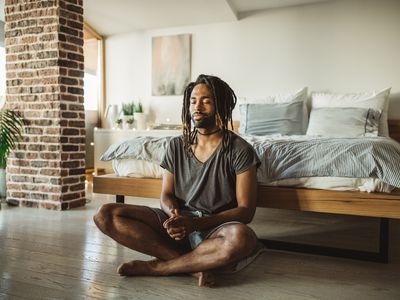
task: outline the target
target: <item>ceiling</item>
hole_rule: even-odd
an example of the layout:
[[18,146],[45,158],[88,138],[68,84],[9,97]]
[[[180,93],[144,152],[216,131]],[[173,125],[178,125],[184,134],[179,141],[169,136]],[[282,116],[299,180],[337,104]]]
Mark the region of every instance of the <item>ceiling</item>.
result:
[[[200,0],[101,0],[83,0],[85,21],[89,23],[99,33],[105,36],[127,32],[153,29],[225,22],[234,22],[251,12],[286,6],[299,5],[333,0]],[[0,0],[0,20],[4,20],[4,0]]]

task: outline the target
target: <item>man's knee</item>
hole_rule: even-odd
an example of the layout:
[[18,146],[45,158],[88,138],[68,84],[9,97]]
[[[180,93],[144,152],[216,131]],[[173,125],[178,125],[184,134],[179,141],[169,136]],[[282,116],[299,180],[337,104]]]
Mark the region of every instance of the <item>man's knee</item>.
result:
[[95,223],[100,230],[105,233],[109,231],[113,221],[113,214],[117,205],[117,204],[113,203],[109,203],[101,206],[93,217],[93,219]]
[[228,262],[230,262],[250,255],[256,246],[257,238],[253,230],[247,226],[243,224],[236,224],[234,225],[230,225],[226,229],[223,236],[224,238],[223,249],[224,255],[223,253],[224,259]]

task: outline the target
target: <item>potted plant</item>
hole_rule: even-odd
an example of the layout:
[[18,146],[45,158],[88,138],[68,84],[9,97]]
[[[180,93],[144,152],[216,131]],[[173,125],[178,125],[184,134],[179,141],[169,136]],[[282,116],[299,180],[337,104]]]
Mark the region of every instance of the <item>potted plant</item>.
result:
[[132,117],[133,118],[129,118],[126,122],[127,126],[127,129],[133,129],[134,118]]
[[134,105],[134,112],[137,113],[143,113],[143,108],[141,102],[139,101],[137,105]]
[[5,172],[7,157],[10,152],[15,149],[17,141],[21,136],[23,123],[23,119],[19,115],[19,114],[7,109],[1,109],[0,112],[0,198],[6,198],[6,179]]
[[122,129],[122,126],[123,120],[120,118],[119,117],[116,121],[116,128],[118,129]]
[[134,105],[134,114],[136,121],[136,126],[138,130],[145,130],[146,128],[146,121],[145,116],[141,102],[139,100],[138,104]]
[[131,118],[133,118],[134,111],[135,107],[134,102],[130,102],[128,103],[122,103],[122,116],[124,127],[126,123],[127,125],[127,120]]

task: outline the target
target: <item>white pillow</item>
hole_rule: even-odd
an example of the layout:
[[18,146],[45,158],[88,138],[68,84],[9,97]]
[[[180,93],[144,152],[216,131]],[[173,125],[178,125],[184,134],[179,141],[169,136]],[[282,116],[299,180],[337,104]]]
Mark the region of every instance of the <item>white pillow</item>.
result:
[[[278,94],[257,99],[240,97],[238,99],[238,107],[248,104],[283,104],[288,103],[303,102],[303,107],[302,126],[301,130],[304,134],[306,132],[308,124],[308,120],[307,97],[307,86],[293,93],[283,94]],[[245,125],[246,116],[243,113],[243,111],[240,111],[240,120],[241,128]],[[241,133],[244,130],[240,130]]]
[[389,103],[388,99],[390,92],[391,87],[378,92],[358,93],[337,94],[339,93],[314,92],[311,94],[312,104],[311,102],[312,109],[316,108],[327,107],[350,107],[369,108],[383,112],[382,113],[380,119],[379,126],[378,135],[383,136],[389,137],[388,120],[388,107]]
[[315,135],[327,137],[348,137],[377,136],[378,134],[379,123],[381,115],[381,111],[375,110],[370,108],[344,107],[323,107],[321,108],[313,108],[310,114],[309,125],[307,131],[307,135]]
[[293,93],[271,95],[264,98],[253,98],[239,97],[238,100],[238,104],[276,104],[289,103],[301,101],[305,101],[307,98],[307,87],[303,87],[305,88],[300,89]]

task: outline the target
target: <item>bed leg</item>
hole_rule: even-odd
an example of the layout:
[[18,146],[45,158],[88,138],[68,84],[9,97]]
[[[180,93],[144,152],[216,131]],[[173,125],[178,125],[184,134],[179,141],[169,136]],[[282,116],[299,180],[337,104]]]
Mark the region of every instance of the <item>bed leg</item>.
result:
[[116,203],[124,203],[124,195],[116,195]]
[[387,218],[380,218],[380,225],[379,250],[379,254],[381,258],[381,262],[386,263],[388,263],[389,242],[389,219]]
[[274,240],[259,239],[270,249],[281,250],[283,251],[296,252],[320,255],[353,259],[360,260],[384,263],[388,263],[389,243],[389,218],[380,218],[379,239],[379,248],[378,252],[365,251],[359,250],[348,249],[306,244]]

